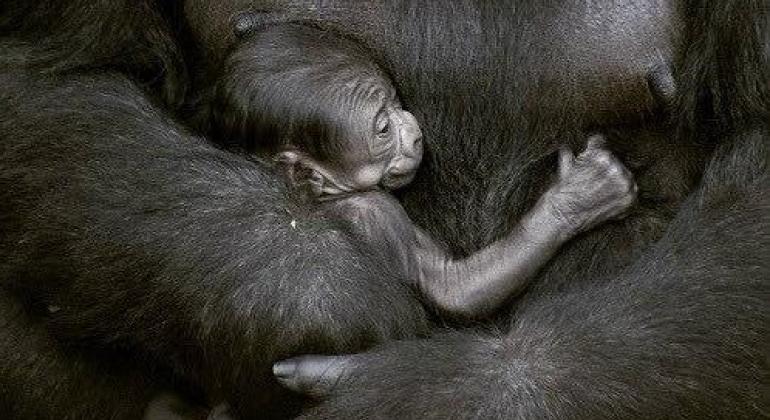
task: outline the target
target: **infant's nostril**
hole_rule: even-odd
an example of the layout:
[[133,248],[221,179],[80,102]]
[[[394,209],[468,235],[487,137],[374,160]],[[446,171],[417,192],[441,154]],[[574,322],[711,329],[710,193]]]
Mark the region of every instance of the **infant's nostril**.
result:
[[422,136],[416,136],[411,142],[408,147],[404,147],[404,155],[410,158],[414,158],[421,159],[423,150],[422,147]]

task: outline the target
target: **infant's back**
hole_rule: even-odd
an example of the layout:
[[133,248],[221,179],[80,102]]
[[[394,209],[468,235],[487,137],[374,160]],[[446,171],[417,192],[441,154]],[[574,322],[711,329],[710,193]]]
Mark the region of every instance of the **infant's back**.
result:
[[416,241],[414,226],[402,206],[394,196],[383,191],[375,190],[373,191],[359,192],[324,201],[321,205],[324,212],[329,218],[335,218],[350,223],[355,234],[361,237],[364,242],[372,245],[375,252],[382,252],[398,261],[409,281],[414,281],[416,264],[414,258],[414,248]]

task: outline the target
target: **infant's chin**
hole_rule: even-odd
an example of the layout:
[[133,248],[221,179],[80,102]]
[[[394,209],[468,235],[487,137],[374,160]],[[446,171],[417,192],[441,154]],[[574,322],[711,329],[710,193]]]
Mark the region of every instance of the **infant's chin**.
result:
[[382,187],[388,190],[395,190],[403,187],[409,184],[414,178],[416,174],[416,171],[411,171],[402,174],[394,175],[388,175],[382,179],[381,184]]

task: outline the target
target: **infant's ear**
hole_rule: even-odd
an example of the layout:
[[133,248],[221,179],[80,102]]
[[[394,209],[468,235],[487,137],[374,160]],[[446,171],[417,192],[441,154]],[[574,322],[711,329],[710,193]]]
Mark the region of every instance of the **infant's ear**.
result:
[[283,151],[274,155],[273,159],[277,168],[282,171],[291,185],[295,188],[301,181],[302,164],[300,163],[301,159],[300,154],[294,151]]
[[233,16],[232,25],[233,31],[237,38],[241,39],[247,35],[247,34],[261,30],[265,27],[268,14],[265,12],[244,12],[237,14],[234,18]]
[[291,18],[289,14],[282,12],[265,10],[257,11],[250,11],[239,13],[232,18],[231,26],[235,35],[238,39],[242,39],[250,34],[264,30],[273,25],[292,23],[301,23],[304,21]]
[[261,27],[257,14],[250,12],[245,12],[243,13],[239,13],[234,17],[232,22],[233,32],[238,39],[241,39],[249,33],[254,31],[257,27]]

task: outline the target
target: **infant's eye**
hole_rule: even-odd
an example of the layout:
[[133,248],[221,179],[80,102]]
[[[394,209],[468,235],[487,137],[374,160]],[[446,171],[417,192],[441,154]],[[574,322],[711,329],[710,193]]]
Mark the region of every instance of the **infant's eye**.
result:
[[394,139],[390,134],[391,125],[387,118],[379,122],[375,127],[376,134],[370,142],[371,151],[373,156],[377,158],[381,158],[387,156],[391,151]]
[[390,131],[390,122],[388,117],[382,113],[378,116],[376,126],[376,133],[380,136],[388,134]]
[[373,136],[369,143],[372,156],[377,159],[387,159],[391,155],[394,148],[394,145],[397,140],[393,135],[392,128],[393,128],[387,111],[383,108],[377,113],[373,123]]
[[388,122],[386,122],[383,126],[378,129],[378,134],[383,135],[389,133],[390,129],[390,123]]
[[392,137],[385,134],[382,134],[375,137],[371,143],[371,151],[374,157],[383,157],[389,154],[392,148]]

